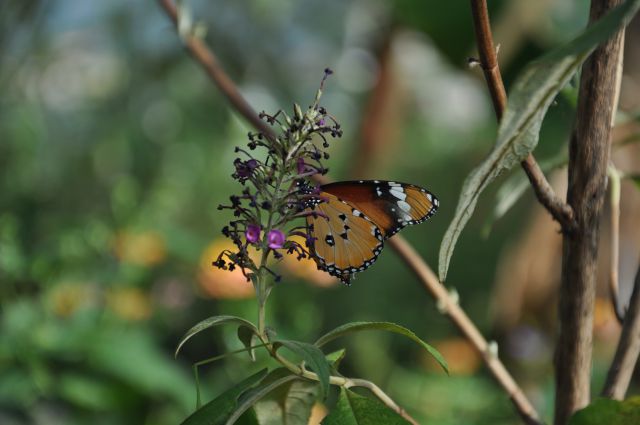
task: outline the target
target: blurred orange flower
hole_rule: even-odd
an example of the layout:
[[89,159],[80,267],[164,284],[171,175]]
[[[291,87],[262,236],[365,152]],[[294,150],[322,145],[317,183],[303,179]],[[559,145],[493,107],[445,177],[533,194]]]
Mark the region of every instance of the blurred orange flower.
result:
[[[451,375],[470,375],[477,371],[481,363],[481,358],[471,344],[465,338],[452,338],[439,341],[433,344],[436,349],[440,352],[447,362]],[[425,354],[424,359],[424,364],[427,369],[432,370],[442,370],[437,363],[430,355]]]
[[328,412],[326,408],[323,404],[319,403],[315,403],[312,408],[308,423],[308,425],[317,425],[321,424],[322,419],[326,417]]
[[[298,260],[295,254],[285,254],[283,258],[282,265],[287,272],[296,277],[304,279],[313,284],[320,287],[330,287],[338,283],[338,279],[323,271],[318,270],[316,262],[312,259],[306,258]],[[288,238],[297,241],[300,245],[304,246],[304,239],[301,237],[296,236]]]
[[152,305],[150,299],[150,295],[138,288],[125,287],[121,288],[113,288],[108,291],[106,295],[106,299],[107,307],[119,317],[125,320],[132,321],[139,321],[148,319],[152,313]]
[[153,231],[140,232],[126,231],[122,231],[117,234],[114,243],[114,249],[116,257],[124,262],[144,266],[151,266],[162,262],[166,257],[166,248],[164,239],[161,234]]
[[[247,281],[241,270],[237,268],[233,271],[223,270],[212,265],[212,262],[216,260],[221,252],[227,249],[234,251],[236,248],[232,241],[225,239],[217,239],[206,248],[201,256],[198,273],[198,281],[201,287],[208,296],[218,299],[240,299],[254,297],[254,289],[252,283]],[[258,253],[249,246],[249,254],[253,261],[259,261]]]
[[599,337],[604,339],[611,338],[617,338],[620,331],[620,326],[615,315],[615,312],[611,301],[609,298],[597,297],[595,301],[593,325],[594,333]]

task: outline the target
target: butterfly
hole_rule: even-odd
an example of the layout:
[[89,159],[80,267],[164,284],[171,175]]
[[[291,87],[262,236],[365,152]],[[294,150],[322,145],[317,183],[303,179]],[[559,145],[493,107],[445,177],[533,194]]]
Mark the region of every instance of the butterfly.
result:
[[431,217],[436,211],[439,205],[437,198],[427,190],[415,185],[390,181],[369,180],[335,182],[320,186],[317,198],[307,207],[317,213],[306,216],[310,245],[310,251],[319,268],[339,278],[348,285],[354,273],[364,271],[375,262],[383,249],[384,241],[406,226],[420,223]]

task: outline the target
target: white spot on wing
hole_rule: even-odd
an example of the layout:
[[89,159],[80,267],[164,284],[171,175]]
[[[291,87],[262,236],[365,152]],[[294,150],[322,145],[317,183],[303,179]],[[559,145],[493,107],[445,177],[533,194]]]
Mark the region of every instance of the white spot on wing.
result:
[[407,196],[404,192],[402,188],[396,188],[394,187],[389,191],[394,197],[403,201],[405,200]]
[[402,200],[397,202],[398,207],[404,211],[404,212],[409,213],[411,210],[411,205],[406,202]]

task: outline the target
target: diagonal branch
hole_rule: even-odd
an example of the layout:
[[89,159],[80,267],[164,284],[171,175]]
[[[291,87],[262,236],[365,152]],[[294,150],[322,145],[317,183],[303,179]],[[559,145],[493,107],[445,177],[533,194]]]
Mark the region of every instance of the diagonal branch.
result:
[[[485,364],[495,379],[509,396],[518,412],[528,425],[542,425],[538,413],[515,382],[496,354],[490,349],[490,345],[470,319],[447,290],[438,280],[433,271],[406,240],[397,234],[388,242],[392,247],[415,274],[427,291],[431,294],[443,311],[452,321],[480,354]],[[185,46],[194,59],[200,64],[218,87],[222,91],[239,113],[258,130],[267,135],[274,136],[273,131],[259,119],[254,111],[241,95],[230,78],[226,74],[215,59],[214,55],[201,40],[190,36],[185,42]],[[177,11],[171,0],[158,0],[160,4],[173,22],[177,25]],[[318,178],[319,183],[327,183],[326,178]]]
[[[471,6],[480,62],[491,96],[497,120],[500,121],[507,105],[507,98],[497,59],[496,50],[493,43],[487,7],[486,0],[471,0]],[[573,211],[570,206],[557,196],[550,185],[532,154],[529,154],[521,164],[529,180],[538,200],[561,225],[564,233],[570,233],[574,230],[576,225]]]
[[435,274],[414,249],[404,238],[396,235],[388,242],[416,275],[436,301],[440,311],[447,315],[480,354],[486,366],[493,376],[510,398],[525,423],[531,425],[539,425],[543,423],[535,409],[522,390],[517,384],[488,342],[483,336],[455,299],[439,281]]
[[[275,137],[272,129],[261,120],[256,112],[240,93],[235,84],[222,68],[219,63],[215,55],[206,45],[201,38],[193,36],[185,36],[183,41],[187,50],[196,61],[202,65],[202,67],[219,89],[227,98],[235,110],[243,116],[250,124],[267,137]],[[175,26],[178,27],[178,10],[172,0],[159,0],[160,4]]]
[[640,353],[640,266],[636,274],[633,292],[629,303],[629,307],[625,316],[621,335],[613,361],[608,372],[607,378],[602,393],[603,396],[620,400],[624,399],[632,375]]

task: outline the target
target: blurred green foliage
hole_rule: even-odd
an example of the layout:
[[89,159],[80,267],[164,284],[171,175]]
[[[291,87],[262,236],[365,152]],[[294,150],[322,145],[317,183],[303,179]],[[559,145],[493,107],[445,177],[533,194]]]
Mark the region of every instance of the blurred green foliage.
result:
[[[254,299],[212,296],[210,290],[225,277],[207,278],[209,259],[205,254],[229,217],[215,209],[239,188],[231,182],[233,147],[243,143],[249,127],[235,114],[200,69],[184,52],[172,27],[155,2],[59,0],[55,2],[8,0],[0,3],[0,244],[0,424],[178,424],[196,405],[191,363],[240,346],[233,329],[221,329],[190,341],[177,361],[171,355],[180,336],[197,321],[216,314],[233,314],[255,320]],[[389,154],[390,167],[368,170],[374,176],[421,184],[437,194],[443,206],[431,222],[404,232],[433,268],[441,238],[453,212],[463,178],[492,145],[496,127],[482,79],[466,68],[466,58],[473,54],[473,33],[467,3],[404,1],[194,1],[190,3],[197,19],[206,25],[208,42],[255,109],[271,111],[311,101],[325,66],[335,69],[323,99],[345,130],[345,138],[333,147],[330,177],[350,178],[359,143],[359,130],[375,78],[377,51],[390,30],[406,32],[396,52],[411,74],[408,88],[415,96],[402,111],[402,132]],[[351,287],[311,285],[289,273],[274,290],[267,319],[281,337],[311,341],[326,330],[354,320],[392,321],[411,328],[428,343],[456,341],[456,332],[398,258],[388,249],[372,270],[361,274]],[[348,343],[344,372],[374,380],[418,418],[438,423],[519,423],[506,397],[474,361],[473,355],[461,362],[473,366],[451,377],[444,376],[411,342],[379,333],[365,333]],[[489,240],[480,239],[480,229],[492,209],[490,194],[483,197],[452,262],[449,281],[456,284],[464,308],[486,334],[491,329],[486,307],[498,256],[506,241],[520,232],[532,195],[496,225]],[[506,81],[539,52],[576,34],[586,17],[585,1],[577,1],[569,19],[558,4],[550,7],[546,38],[526,34],[506,74]],[[245,354],[201,371],[205,401],[269,363],[264,357],[252,365]],[[541,156],[552,156],[566,139],[573,108],[560,99],[542,128]],[[527,388],[542,412],[550,412],[550,369],[527,379]],[[499,18],[505,2],[492,2],[492,13]]]

